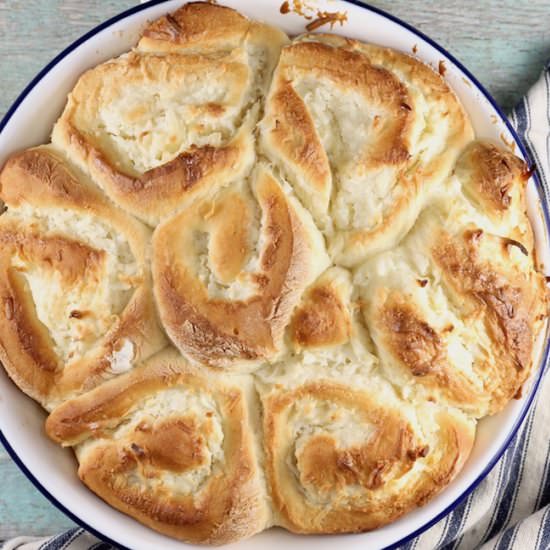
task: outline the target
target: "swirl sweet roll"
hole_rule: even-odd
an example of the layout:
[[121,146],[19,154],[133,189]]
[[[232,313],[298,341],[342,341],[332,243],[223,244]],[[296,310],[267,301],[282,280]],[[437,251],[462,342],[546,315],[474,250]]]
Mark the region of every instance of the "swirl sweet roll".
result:
[[263,480],[258,464],[258,450],[254,441],[254,414],[248,413],[255,401],[251,378],[245,375],[226,380],[202,372],[192,367],[173,349],[167,348],[132,371],[82,396],[65,402],[48,416],[46,430],[51,438],[66,446],[74,446],[79,463],[79,476],[86,485],[109,504],[160,532],[191,543],[223,544],[251,536],[269,525],[270,517]]
[[363,317],[359,289],[354,287],[351,272],[339,267],[331,267],[309,287],[296,311],[289,332],[289,339],[294,345],[295,354],[290,358],[263,368],[255,374],[256,386],[261,398],[266,479],[273,504],[273,523],[302,534],[360,532],[375,529],[395,520],[410,510],[426,502],[446,486],[462,468],[470,453],[475,435],[476,420],[453,406],[442,406],[428,400],[413,402],[386,378]]
[[67,164],[60,153],[50,147],[39,147],[12,156],[0,173],[0,197],[8,208],[0,218],[0,297],[2,305],[0,312],[0,358],[9,375],[22,390],[49,409],[69,396],[91,388],[108,378],[132,368],[134,364],[162,348],[166,341],[158,322],[152,295],[150,270],[145,257],[151,232],[142,224],[111,204],[79,171]]
[[297,200],[284,191],[283,183],[265,164],[258,164],[248,182],[241,182],[223,189],[213,196],[194,203],[157,227],[153,239],[153,265],[154,287],[161,318],[171,340],[187,356],[200,363],[222,368],[248,370],[277,357],[285,350],[284,334],[303,292],[329,264],[322,236],[315,226],[310,215]]
[[196,2],[187,4],[175,12],[155,21],[145,28],[138,45],[131,51],[85,72],[71,93],[64,111],[53,132],[53,143],[66,150],[74,162],[89,172],[116,203],[151,225],[195,196],[245,176],[255,161],[253,129],[259,115],[261,98],[267,85],[281,46],[287,42],[286,35],[277,29],[247,19],[232,9],[213,4]]
[[271,385],[262,396],[266,474],[274,509],[274,522],[294,532],[307,534],[357,532],[375,529],[396,519],[411,509],[421,505],[447,485],[460,469],[469,455],[475,436],[475,421],[456,409],[439,407],[427,402],[414,407],[399,398],[387,382],[372,373],[358,386],[356,376],[352,386],[340,381],[320,378],[289,384],[282,383]]
[[410,233],[399,246],[368,261],[356,272],[355,281],[361,291],[363,312],[385,372],[410,397],[451,403],[478,417],[498,412],[518,393],[531,371],[535,340],[546,317],[548,306],[544,278],[537,270],[532,231],[525,210],[525,186],[528,175],[526,167],[519,159],[487,142],[473,142],[460,157],[453,177],[447,182],[439,200],[424,211]]
[[340,265],[353,266],[374,253],[389,248],[409,230],[435,183],[448,175],[460,151],[473,137],[471,125],[456,97],[443,79],[429,67],[414,58],[392,50],[332,35],[314,34],[299,37],[283,48],[266,101],[266,112],[261,124],[261,145],[266,154],[278,164],[327,236],[332,257]]

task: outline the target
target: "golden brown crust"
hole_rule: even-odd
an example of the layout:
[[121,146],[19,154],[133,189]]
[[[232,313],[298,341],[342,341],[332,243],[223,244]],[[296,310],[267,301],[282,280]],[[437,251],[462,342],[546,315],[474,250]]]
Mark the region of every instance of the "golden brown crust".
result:
[[381,312],[381,321],[387,328],[390,337],[389,345],[393,348],[394,352],[407,366],[415,376],[424,376],[437,369],[442,358],[442,342],[436,331],[426,322],[417,317],[412,305],[401,302],[398,298],[386,306]]
[[[422,390],[415,398],[446,402],[459,407],[478,417],[500,411],[518,391],[531,372],[536,337],[547,315],[548,300],[542,275],[536,271],[532,255],[523,244],[508,238],[490,234],[482,229],[448,220],[443,224],[425,212],[413,231],[401,246],[364,266],[370,279],[363,292],[363,311],[383,367],[394,383]],[[393,272],[389,274],[383,272],[384,265],[392,265]]]
[[[278,183],[265,167],[259,167],[254,177],[253,190],[255,198],[247,197],[244,191],[228,190],[213,198],[196,204],[158,227],[153,237],[153,271],[156,296],[162,320],[170,337],[182,352],[205,364],[228,367],[246,362],[260,362],[277,354],[280,350],[283,333],[303,290],[326,264],[320,236],[296,203],[289,200]],[[232,281],[247,297],[232,299],[230,295],[211,296],[209,287],[219,279],[225,286]],[[243,231],[256,223],[256,209],[260,210],[261,223],[259,240],[253,243]],[[207,256],[209,284],[201,280],[201,258]],[[245,262],[252,256],[258,256],[258,267],[252,272],[245,270]],[[207,250],[200,250],[198,243],[200,233],[209,235]],[[255,250],[261,240],[262,248]]]
[[349,274],[340,268],[332,268],[323,274],[305,293],[300,304],[294,313],[290,331],[290,337],[295,346],[299,349],[305,348],[310,349],[322,347],[342,345],[349,341],[352,331],[350,309],[350,303],[351,283],[349,279]]
[[519,158],[486,140],[478,140],[471,143],[465,150],[457,162],[455,173],[462,187],[465,196],[471,201],[474,206],[483,212],[497,227],[494,232],[519,243],[530,253],[534,253],[534,240],[531,225],[526,214],[526,204],[525,193],[526,185],[530,175],[527,165]]
[[278,144],[283,154],[294,164],[298,165],[303,173],[303,177],[311,187],[313,192],[321,194],[325,202],[331,186],[332,177],[328,158],[317,133],[311,116],[304,107],[302,100],[287,80],[282,81],[273,93],[270,106],[277,114],[274,124],[270,132],[269,139]]
[[462,155],[456,169],[459,174],[470,172],[465,179],[465,187],[469,193],[476,196],[485,208],[487,213],[494,214],[509,209],[512,205],[512,199],[510,192],[518,185],[525,184],[529,176],[528,168],[523,161],[511,153],[500,148],[489,142],[483,141],[474,141]]
[[321,197],[317,208],[314,203],[313,214],[321,216],[328,208],[333,185],[333,179],[330,163],[306,103],[295,89],[300,77],[321,78],[329,79],[336,90],[350,88],[357,92],[368,103],[382,108],[392,114],[390,124],[386,124],[383,132],[369,153],[369,159],[358,160],[373,166],[381,164],[401,164],[409,158],[405,140],[412,115],[407,107],[410,102],[406,89],[389,71],[373,66],[366,57],[356,52],[322,43],[305,41],[293,43],[283,49],[267,103],[267,115],[263,122],[266,127],[264,142],[267,151],[276,158],[286,159],[297,173],[295,177],[304,181],[303,186],[311,187],[310,191]]
[[[261,144],[266,154],[276,161],[288,177],[299,197],[307,205],[326,232],[331,253],[340,265],[352,266],[381,250],[389,248],[409,230],[432,184],[446,177],[461,149],[473,137],[470,124],[455,96],[441,77],[414,58],[386,49],[331,35],[317,34],[301,36],[283,50],[266,103],[266,114],[262,122]],[[438,125],[438,138],[424,145],[422,140]],[[380,204],[373,205],[369,195],[378,196]],[[349,119],[357,119],[354,126]]]
[[[115,167],[115,155],[103,152],[99,146],[94,146],[93,141],[87,138],[72,125],[61,121],[58,126],[66,134],[59,140],[66,140],[63,147],[71,147],[85,162],[89,170],[99,181],[103,181],[106,191],[114,201],[152,226],[162,217],[177,209],[182,197],[193,196],[202,191],[206,192],[218,182],[232,181],[234,174],[243,174],[250,169],[253,153],[251,140],[244,132],[226,146],[218,148],[207,146],[200,147],[192,146],[172,160],[158,167],[152,168],[139,175],[128,174]],[[147,213],[153,203],[154,214]]]
[[[149,233],[142,225],[110,205],[97,190],[78,177],[52,149],[40,148],[26,151],[10,158],[0,174],[0,196],[8,207],[8,213],[0,218],[0,293],[5,306],[0,315],[0,352],[3,363],[12,378],[23,390],[48,408],[71,395],[91,388],[116,373],[111,372],[111,359],[128,341],[132,347],[132,360],[138,361],[152,354],[164,345],[165,340],[158,324],[152,299],[150,278],[145,262],[145,249]],[[47,327],[41,319],[44,312],[37,313],[35,302],[41,297],[33,294],[29,281],[39,278],[45,286],[36,292],[57,292],[58,285],[67,293],[78,291],[92,296],[106,275],[108,252],[79,239],[79,231],[61,222],[58,227],[44,234],[39,219],[27,208],[38,209],[55,221],[59,211],[67,211],[97,220],[123,235],[140,271],[123,283],[129,284],[129,295],[122,311],[114,313],[110,321],[102,310],[85,310],[61,307],[62,297],[57,304],[61,309],[51,317],[63,323],[59,315],[69,316],[75,332],[87,346],[84,356],[77,351],[69,353],[65,361],[54,350],[56,346],[50,333],[56,327]],[[89,333],[90,322],[96,318],[108,326],[106,334]]]
[[462,371],[449,361],[449,345],[447,337],[455,331],[455,326],[450,322],[437,329],[430,325],[424,317],[424,312],[406,295],[397,291],[377,290],[373,298],[372,310],[367,313],[371,328],[379,334],[377,342],[391,358],[404,368],[407,374],[413,377],[415,383],[423,386],[428,392],[428,399],[435,401],[440,392],[444,400],[467,410],[484,408],[486,399],[482,389]]
[[220,42],[227,45],[227,49],[237,46],[249,29],[250,21],[236,11],[227,7],[206,2],[189,2],[173,13],[163,16],[149,24],[143,31],[140,47],[162,51],[163,47],[172,49],[174,45],[197,49],[203,52],[220,47]]
[[[246,401],[246,388],[250,381],[245,378],[224,384],[218,377],[206,377],[187,364],[175,350],[168,349],[147,360],[141,367],[78,398],[68,401],[52,412],[46,423],[47,434],[64,445],[82,443],[77,451],[80,463],[79,476],[93,491],[110,504],[159,532],[193,543],[224,544],[247,537],[265,528],[268,518],[265,496],[259,480],[258,464],[251,438]],[[174,392],[180,395],[188,410],[182,410],[170,401],[176,398]],[[203,475],[203,480],[194,487],[193,476]],[[162,407],[160,416],[153,410],[154,406]]]
[[117,204],[151,225],[193,200],[243,177],[250,171],[255,158],[253,128],[257,118],[259,97],[286,37],[283,33],[266,25],[250,21],[231,9],[215,5],[192,3],[148,25],[136,50],[84,72],[71,94],[66,107],[53,132],[52,141],[67,152],[75,163],[90,173]]
[[[366,99],[369,105],[374,105],[385,110],[393,115],[386,123],[369,153],[369,157],[359,159],[364,163],[376,167],[380,165],[399,165],[408,160],[410,156],[407,142],[413,115],[409,103],[411,99],[406,87],[390,71],[372,64],[369,58],[356,51],[347,48],[351,43],[347,41],[336,48],[332,45],[314,41],[303,41],[284,48],[278,66],[288,65],[291,74],[306,72],[318,77],[329,78],[336,89],[351,87]],[[306,157],[299,160],[307,163],[310,159]],[[375,124],[374,130],[378,130]]]
[[[418,411],[418,424],[412,425],[402,406],[396,407],[388,397],[377,396],[374,392],[355,391],[346,386],[328,383],[310,383],[290,391],[274,391],[263,399],[266,466],[270,491],[280,524],[296,533],[336,533],[372,530],[394,520],[414,507],[421,505],[445,486],[460,469],[470,452],[474,438],[474,423],[456,412],[426,407]],[[435,437],[422,432],[422,414],[438,425]],[[334,426],[327,425],[323,414],[328,415]]]
[[443,233],[433,249],[433,255],[454,295],[462,303],[464,314],[483,319],[483,323],[492,343],[493,358],[485,367],[489,370],[487,383],[494,393],[493,410],[499,410],[515,395],[530,373],[536,330],[547,311],[543,277],[535,271],[523,273],[510,263],[502,270],[491,264],[492,256],[501,239],[484,236],[482,230],[466,230],[461,236],[453,239]]

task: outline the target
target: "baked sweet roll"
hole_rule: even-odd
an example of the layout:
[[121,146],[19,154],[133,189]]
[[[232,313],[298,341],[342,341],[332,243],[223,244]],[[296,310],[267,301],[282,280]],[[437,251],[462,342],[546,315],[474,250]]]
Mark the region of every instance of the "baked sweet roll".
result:
[[231,9],[207,3],[190,3],[168,16],[163,17],[146,27],[138,44],[132,51],[85,72],[69,96],[67,105],[53,132],[53,142],[67,152],[73,161],[89,172],[115,202],[152,226],[192,198],[245,176],[252,166],[255,158],[253,130],[260,112],[260,104],[282,45],[287,42],[286,35],[277,29],[247,19]]
[[253,172],[250,182],[241,182],[223,189],[212,197],[196,202],[156,228],[153,239],[153,264],[154,289],[162,321],[170,338],[183,353],[199,363],[219,367],[248,370],[280,355],[284,350],[284,333],[303,292],[330,263],[325,251],[323,239],[309,215],[295,198],[285,192],[282,181],[265,165],[259,164]]
[[[478,417],[499,412],[520,390],[531,370],[535,339],[547,314],[547,299],[544,278],[537,270],[531,229],[524,208],[524,191],[527,172],[518,159],[488,143],[480,142],[471,145],[459,160],[454,181],[448,182],[447,196],[425,210],[411,232],[398,247],[369,261],[356,272],[355,281],[361,288],[363,311],[384,371],[409,399],[426,399],[453,404]],[[485,163],[495,164],[489,171]]]
[[371,337],[366,328],[360,306],[358,290],[353,283],[351,272],[345,268],[333,266],[322,273],[304,293],[300,302],[294,311],[285,339],[289,352],[281,361],[266,365],[257,374],[258,378],[263,384],[274,385],[288,383],[306,382],[310,380],[327,379],[360,385],[365,377],[369,377],[378,362]]
[[248,413],[256,399],[250,377],[245,375],[226,378],[205,375],[188,364],[175,350],[167,348],[127,374],[109,382],[82,396],[65,402],[48,417],[46,429],[50,437],[65,446],[74,446],[79,463],[79,476],[86,485],[109,504],[160,532],[193,543],[224,544],[247,537],[267,527],[271,520],[258,460],[258,451],[253,435],[256,429],[254,413]]
[[446,201],[447,208],[451,208],[449,215],[458,219],[467,219],[486,231],[516,241],[526,249],[531,260],[535,266],[534,240],[531,225],[526,213],[526,186],[531,173],[526,164],[510,152],[505,150],[486,140],[476,140],[469,144],[460,156],[450,179],[444,188],[444,196],[452,195],[458,197],[451,201]]
[[296,533],[332,533],[357,532],[374,529],[394,520],[409,510],[424,503],[448,484],[467,459],[474,441],[475,421],[457,410],[427,402],[413,406],[399,398],[389,383],[372,373],[359,384],[345,379],[338,381],[314,380],[288,385],[281,383],[266,388],[262,396],[266,475],[274,510],[274,522]]
[[146,261],[146,247],[151,234],[146,227],[114,206],[75,169],[66,164],[60,153],[49,147],[41,147],[11,156],[0,174],[0,197],[8,208],[0,218],[0,359],[11,377],[21,389],[49,409],[72,394],[88,390],[108,378],[132,368],[135,362],[145,358],[162,348],[166,341],[158,323],[152,296],[150,271]]
[[375,253],[393,246],[411,227],[433,187],[448,175],[460,151],[473,137],[471,126],[459,102],[444,80],[430,68],[414,58],[392,50],[331,35],[314,34],[302,36],[283,48],[266,102],[266,112],[261,124],[261,145],[264,152],[280,166],[303,202],[312,212],[328,239],[331,255],[339,265],[352,266]]
[[325,348],[345,344],[351,338],[353,313],[351,309],[351,295],[353,291],[350,272],[340,267],[331,267],[318,278],[304,294],[293,315],[290,330],[290,339],[297,350]]
[[356,532],[374,529],[394,520],[412,508],[421,505],[448,484],[468,457],[474,440],[475,420],[456,409],[427,402],[413,403],[403,398],[397,390],[381,376],[379,360],[361,315],[360,303],[349,272],[343,268],[331,267],[309,287],[295,312],[288,339],[294,346],[295,354],[281,362],[264,367],[255,373],[256,385],[262,399],[265,464],[269,493],[273,503],[275,524],[299,533],[329,533]]

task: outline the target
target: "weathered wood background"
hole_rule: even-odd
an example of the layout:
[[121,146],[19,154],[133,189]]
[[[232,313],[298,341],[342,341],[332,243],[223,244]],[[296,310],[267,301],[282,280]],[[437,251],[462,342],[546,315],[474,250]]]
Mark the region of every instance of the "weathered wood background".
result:
[[[388,11],[414,25],[440,43],[466,65],[489,90],[505,110],[509,110],[521,97],[536,78],[546,60],[550,58],[550,0],[414,0],[373,0],[369,3]],[[107,18],[136,4],[136,0],[0,0],[0,117],[4,115],[10,105],[29,80],[58,52],[86,31]],[[50,534],[73,524],[42,497],[4,452],[0,449],[0,540],[22,534]]]

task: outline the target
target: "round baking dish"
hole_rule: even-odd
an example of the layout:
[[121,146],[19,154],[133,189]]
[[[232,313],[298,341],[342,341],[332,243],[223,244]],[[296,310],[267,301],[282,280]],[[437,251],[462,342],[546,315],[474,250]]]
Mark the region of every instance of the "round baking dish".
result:
[[[187,545],[158,534],[115,510],[95,496],[77,478],[75,461],[70,450],[61,448],[47,438],[43,428],[45,412],[11,383],[4,371],[0,368],[0,439],[12,457],[27,476],[44,495],[76,522],[102,538],[120,547],[136,549],[177,549]],[[335,544],[344,543],[349,549],[394,547],[405,542],[428,528],[450,511],[479,484],[495,464],[518,429],[532,402],[548,357],[548,326],[537,342],[535,369],[520,398],[510,403],[500,414],[480,421],[473,452],[464,469],[444,491],[426,505],[408,514],[396,522],[373,532],[357,535],[322,537],[295,536],[280,529],[272,529],[234,546],[241,550],[253,549],[259,544],[270,549],[304,549],[313,544],[320,550],[333,548]],[[0,124],[0,166],[13,151],[45,142],[54,123],[63,108],[67,94],[82,71],[127,50],[135,43],[145,22],[178,8],[185,0],[154,0],[124,12],[87,33],[59,55],[37,75],[12,106]],[[478,137],[490,138],[514,149],[517,155],[524,156],[524,149],[509,123],[492,98],[466,69],[446,51],[420,32],[386,13],[352,0],[336,2],[330,0],[313,3],[322,10],[347,12],[347,23],[335,26],[332,32],[412,53],[441,71],[461,100],[472,121]],[[295,35],[304,31],[305,19],[295,14],[280,13],[281,0],[223,0],[226,4],[253,18],[261,19],[280,27],[289,34]],[[536,234],[538,261],[548,267],[550,217],[545,205],[540,184],[534,175],[527,186],[528,211]]]

